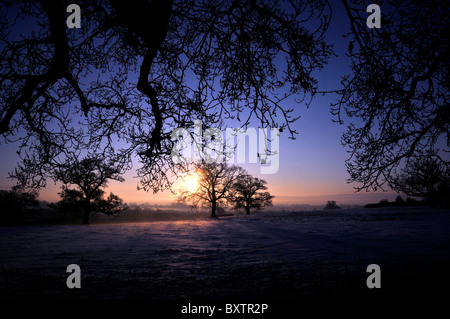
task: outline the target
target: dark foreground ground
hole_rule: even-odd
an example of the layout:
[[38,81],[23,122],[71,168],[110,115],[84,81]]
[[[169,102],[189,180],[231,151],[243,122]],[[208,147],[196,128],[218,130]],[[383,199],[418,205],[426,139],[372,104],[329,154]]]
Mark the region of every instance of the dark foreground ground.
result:
[[[450,265],[450,211],[425,208],[380,208],[288,213],[262,213],[248,216],[171,222],[129,223],[80,226],[21,226],[0,228],[0,298],[2,303],[20,302],[24,305],[30,302],[44,303],[91,302],[117,301],[116,305],[133,300],[180,314],[181,305],[231,302],[247,302],[272,303],[272,311],[280,305],[300,309],[310,303],[336,301],[351,307],[360,302],[378,305],[387,302],[413,306],[416,301],[438,303],[440,297],[448,296]],[[81,269],[81,289],[69,289],[66,285],[68,264],[78,264]],[[365,270],[370,263],[381,267],[381,289],[369,289],[365,282],[369,275]]]

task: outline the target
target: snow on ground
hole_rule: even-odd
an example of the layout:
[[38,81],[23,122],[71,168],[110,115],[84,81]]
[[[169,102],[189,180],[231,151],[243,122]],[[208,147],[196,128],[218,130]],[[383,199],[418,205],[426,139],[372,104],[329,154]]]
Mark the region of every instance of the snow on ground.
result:
[[[21,298],[38,296],[48,298],[115,298],[176,299],[200,297],[214,299],[232,297],[285,299],[365,295],[375,293],[366,286],[366,266],[373,263],[382,267],[382,288],[376,293],[390,296],[429,293],[444,284],[450,264],[450,211],[424,208],[382,208],[376,209],[354,209],[326,211],[258,213],[248,216],[239,216],[215,219],[204,218],[184,221],[82,225],[0,227],[0,298]],[[66,284],[66,266],[77,263],[81,268],[81,289],[67,289]]]

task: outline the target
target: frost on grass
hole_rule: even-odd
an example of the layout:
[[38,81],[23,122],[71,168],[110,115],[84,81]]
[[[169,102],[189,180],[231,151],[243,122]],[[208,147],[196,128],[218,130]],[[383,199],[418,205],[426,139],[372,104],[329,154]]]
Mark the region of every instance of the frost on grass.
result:
[[[283,213],[267,213],[214,220],[208,219],[143,223],[103,224],[84,226],[29,226],[0,228],[0,298],[38,296],[54,298],[140,298],[156,299],[202,297],[213,299],[230,297],[273,298],[277,299],[350,295],[363,296],[369,292],[365,285],[367,265],[375,263],[381,266],[384,294],[412,295],[435,289],[450,265],[450,214],[446,211],[419,208],[409,209],[344,209],[337,212],[318,211]],[[74,263],[80,265],[82,277],[81,288],[70,292],[65,285],[67,265]]]

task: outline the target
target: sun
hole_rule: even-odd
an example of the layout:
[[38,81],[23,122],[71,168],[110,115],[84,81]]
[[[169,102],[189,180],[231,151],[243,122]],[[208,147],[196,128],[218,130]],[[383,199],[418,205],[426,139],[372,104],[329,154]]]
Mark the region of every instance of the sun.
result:
[[189,175],[188,175],[185,182],[185,188],[191,193],[195,193],[197,190],[199,186],[199,182],[198,178],[199,178],[197,174],[193,173]]

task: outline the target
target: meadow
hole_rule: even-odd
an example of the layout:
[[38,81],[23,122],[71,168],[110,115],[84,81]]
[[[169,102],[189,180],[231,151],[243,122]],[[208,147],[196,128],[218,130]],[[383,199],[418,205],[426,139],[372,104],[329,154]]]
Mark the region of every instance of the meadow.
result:
[[[144,222],[99,222],[89,225],[37,225],[0,227],[0,299],[44,298],[48,300],[101,299],[189,300],[193,299],[222,300],[316,300],[379,298],[383,299],[408,298],[438,294],[438,289],[446,286],[450,261],[450,215],[448,210],[421,207],[409,208],[390,208],[324,210],[293,212],[266,212],[217,218],[211,218],[190,212],[185,219]],[[81,289],[69,289],[66,285],[68,264],[78,264],[81,270]],[[369,289],[366,284],[368,264],[378,264],[381,270],[381,289]]]

